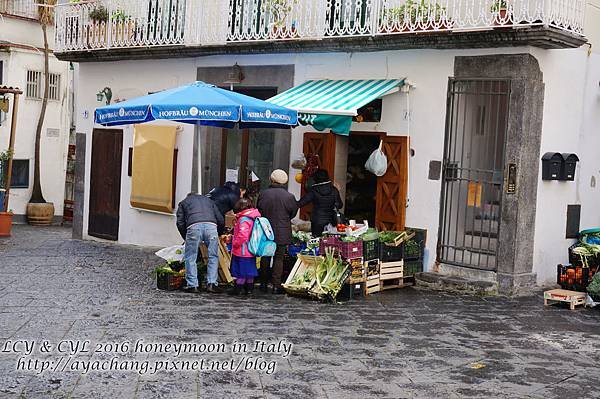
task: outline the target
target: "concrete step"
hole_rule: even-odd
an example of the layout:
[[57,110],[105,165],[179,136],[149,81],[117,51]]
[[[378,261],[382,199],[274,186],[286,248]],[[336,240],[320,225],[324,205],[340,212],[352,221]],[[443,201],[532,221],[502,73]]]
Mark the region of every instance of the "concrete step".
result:
[[415,273],[415,282],[416,286],[430,289],[454,292],[460,292],[486,296],[497,295],[498,293],[498,287],[496,282],[481,280],[472,280],[467,278],[436,273],[429,272]]

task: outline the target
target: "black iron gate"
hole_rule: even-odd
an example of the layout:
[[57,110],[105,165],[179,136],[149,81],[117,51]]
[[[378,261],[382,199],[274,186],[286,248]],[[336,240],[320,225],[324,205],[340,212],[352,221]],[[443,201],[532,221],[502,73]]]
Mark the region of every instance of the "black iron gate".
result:
[[508,122],[510,90],[511,85],[509,80],[454,79],[450,78],[448,92],[447,113],[439,239],[438,244],[438,260],[443,263],[484,270],[497,270],[497,253],[503,180],[505,145]]

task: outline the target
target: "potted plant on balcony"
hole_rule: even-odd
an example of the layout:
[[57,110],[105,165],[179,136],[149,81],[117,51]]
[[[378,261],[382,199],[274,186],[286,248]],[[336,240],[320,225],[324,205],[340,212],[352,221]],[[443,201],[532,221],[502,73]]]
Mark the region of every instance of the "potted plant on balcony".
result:
[[125,14],[123,10],[119,9],[111,13],[110,19],[112,32],[112,38],[119,44],[128,44],[127,42],[133,39],[135,32],[135,21],[129,15]]
[[494,25],[505,25],[509,23],[509,18],[507,18],[507,13],[508,15],[506,0],[494,0],[490,8],[490,12],[492,13],[493,17],[493,21]]
[[9,159],[12,156],[10,150],[5,151],[0,153],[0,237],[9,237],[11,234],[12,220],[13,216],[12,212],[8,211],[5,212],[4,209],[5,200],[4,196],[6,192],[5,190],[7,186],[7,166]]
[[101,4],[96,4],[92,10],[88,14],[90,22],[87,28],[87,43],[89,48],[97,48],[106,46],[107,28],[109,18],[109,14],[107,8]]
[[276,39],[292,38],[298,36],[297,30],[295,25],[295,21],[292,22],[291,27],[287,27],[287,20],[295,5],[299,4],[299,0],[264,0],[261,8],[262,12],[266,13],[270,16],[269,20],[272,21],[269,24],[271,38]]

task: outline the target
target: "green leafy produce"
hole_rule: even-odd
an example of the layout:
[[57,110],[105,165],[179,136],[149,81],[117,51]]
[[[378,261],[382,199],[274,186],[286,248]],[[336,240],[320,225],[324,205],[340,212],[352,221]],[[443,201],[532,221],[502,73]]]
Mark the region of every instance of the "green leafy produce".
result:
[[403,231],[402,233],[389,231],[379,232],[379,238],[381,242],[386,243],[391,243],[395,241],[400,235],[404,233]]
[[377,230],[374,228],[369,228],[364,234],[360,236],[360,239],[364,241],[370,241],[375,240],[379,238],[379,234]]
[[343,242],[354,242],[359,241],[359,238],[357,237],[349,236],[345,236],[341,238],[342,243]]
[[317,268],[316,281],[316,286],[313,290],[321,297],[328,296],[332,298],[335,298],[341,289],[347,274],[348,264],[339,259],[334,257],[335,250],[331,248],[327,248],[325,258],[320,263]]
[[404,243],[406,252],[415,253],[420,251],[420,247],[418,243],[413,239],[406,241],[405,244]]
[[600,297],[600,273],[596,273],[587,288],[588,293],[591,295],[598,296]]
[[298,245],[303,243],[307,243],[313,238],[311,234],[312,233],[300,231],[295,231],[292,234],[293,245]]

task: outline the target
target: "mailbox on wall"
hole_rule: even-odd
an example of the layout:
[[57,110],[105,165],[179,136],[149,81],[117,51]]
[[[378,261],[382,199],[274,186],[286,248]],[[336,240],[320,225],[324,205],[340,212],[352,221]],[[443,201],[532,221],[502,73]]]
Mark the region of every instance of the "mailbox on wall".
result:
[[542,180],[560,180],[561,176],[561,172],[564,162],[563,155],[560,153],[547,152],[549,153],[544,154],[542,158]]
[[563,160],[561,172],[560,180],[569,181],[574,181],[575,177],[576,167],[579,160],[578,156],[576,154],[568,153],[563,153],[562,156]]

